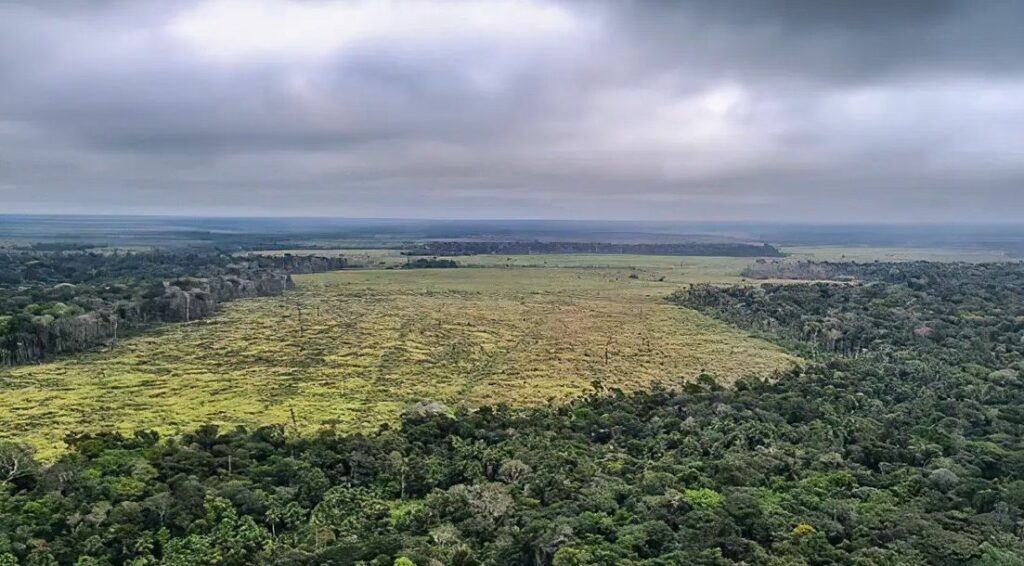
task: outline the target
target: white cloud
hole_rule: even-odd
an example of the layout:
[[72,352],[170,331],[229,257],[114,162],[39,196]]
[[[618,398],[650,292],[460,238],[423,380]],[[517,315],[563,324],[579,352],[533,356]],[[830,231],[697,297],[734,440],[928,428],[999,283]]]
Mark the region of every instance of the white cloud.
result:
[[184,42],[203,56],[227,62],[271,59],[296,60],[334,55],[354,46],[369,44],[394,49],[451,45],[474,41],[484,41],[490,44],[525,44],[570,38],[581,32],[585,24],[576,14],[557,4],[530,0],[498,0],[491,2],[467,0],[334,0],[315,2],[298,2],[286,0],[209,0],[176,15],[166,26],[170,35]]

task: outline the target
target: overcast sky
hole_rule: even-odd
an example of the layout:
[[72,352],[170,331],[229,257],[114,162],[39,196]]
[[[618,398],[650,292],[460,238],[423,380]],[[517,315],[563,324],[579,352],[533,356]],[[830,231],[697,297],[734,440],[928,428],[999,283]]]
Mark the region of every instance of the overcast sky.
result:
[[828,221],[1018,221],[1024,217],[1024,2],[1015,0],[802,1],[582,2],[555,0],[399,0],[374,2],[353,0],[39,1],[0,2],[0,212],[471,218],[564,218]]

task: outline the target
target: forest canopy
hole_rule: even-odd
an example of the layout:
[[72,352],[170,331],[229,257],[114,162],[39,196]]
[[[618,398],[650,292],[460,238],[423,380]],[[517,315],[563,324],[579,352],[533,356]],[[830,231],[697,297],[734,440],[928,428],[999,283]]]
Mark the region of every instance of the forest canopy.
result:
[[0,253],[0,366],[35,362],[57,355],[80,351],[117,341],[118,337],[159,323],[196,320],[211,315],[222,302],[239,298],[279,294],[292,285],[291,274],[343,269],[348,263],[342,257],[230,255],[214,250],[170,252],[166,251],[111,253],[74,249],[68,252],[62,244],[59,251],[19,251]]
[[160,438],[154,433],[72,435],[69,452],[50,465],[38,464],[23,447],[6,443],[0,451],[0,563],[51,564],[648,564],[1016,564],[1024,551],[1019,534],[1024,508],[1024,384],[1019,377],[1024,319],[1018,291],[1024,282],[1020,265],[893,265],[886,277],[859,284],[800,284],[726,288],[695,287],[671,298],[767,336],[812,360],[775,381],[742,380],[730,388],[719,387],[711,375],[673,388],[630,394],[596,388],[592,394],[569,404],[523,409],[498,406],[469,411],[425,403],[408,408],[399,425],[368,435],[343,435],[326,428],[314,437],[297,436],[285,426],[230,430],[207,426],[182,437]]

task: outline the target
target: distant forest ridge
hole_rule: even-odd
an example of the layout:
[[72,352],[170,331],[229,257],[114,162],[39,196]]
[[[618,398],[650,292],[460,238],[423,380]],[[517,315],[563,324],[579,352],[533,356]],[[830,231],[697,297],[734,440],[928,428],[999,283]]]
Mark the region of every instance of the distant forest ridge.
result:
[[279,249],[400,248],[410,242],[435,241],[550,242],[585,242],[635,244],[757,243],[768,242],[782,246],[837,246],[936,247],[999,250],[1015,257],[1024,256],[1024,224],[858,224],[803,224],[763,222],[696,222],[541,220],[456,220],[344,218],[245,218],[152,216],[24,215],[0,214],[0,249],[40,243],[87,244],[91,247],[212,247],[227,251]]
[[587,242],[457,241],[425,242],[404,252],[409,255],[453,256],[464,255],[493,254],[521,255],[530,254],[574,254],[579,253],[684,256],[773,257],[783,257],[782,253],[772,245],[759,243],[708,243],[704,242],[672,243],[622,244]]

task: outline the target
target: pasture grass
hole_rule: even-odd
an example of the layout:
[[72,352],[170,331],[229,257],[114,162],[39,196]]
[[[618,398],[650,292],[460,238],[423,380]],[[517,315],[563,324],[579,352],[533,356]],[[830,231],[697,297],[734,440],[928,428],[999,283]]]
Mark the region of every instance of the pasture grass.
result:
[[[526,405],[562,400],[600,387],[633,390],[659,383],[673,385],[707,372],[726,382],[745,375],[773,376],[796,361],[776,347],[698,313],[661,302],[682,280],[695,277],[692,258],[670,258],[641,268],[616,255],[585,267],[533,268],[529,267],[432,270],[364,270],[297,276],[297,289],[282,296],[231,302],[216,317],[191,323],[166,325],[149,334],[128,339],[110,349],[44,364],[0,370],[0,436],[30,442],[45,459],[58,454],[67,431],[154,429],[169,435],[209,422],[225,426],[279,423],[304,434],[326,426],[349,432],[367,431],[394,420],[408,404],[422,400],[438,400],[451,406],[502,403]],[[711,264],[712,278],[725,277]],[[530,261],[553,261],[551,255]]]
[[[675,285],[702,282],[733,284],[742,282],[740,272],[754,259],[739,257],[668,256],[621,254],[548,254],[514,255],[486,254],[485,255],[439,256],[443,259],[455,260],[461,267],[542,268],[568,268],[594,270],[618,274],[625,278],[634,273],[643,278],[656,280],[664,277],[664,281]],[[349,259],[350,265],[361,268],[382,269],[401,267],[409,258],[396,249],[338,249],[334,250],[281,250],[254,252],[259,254],[276,255],[290,254],[303,255],[343,256]]]
[[830,261],[885,262],[925,261],[942,262],[998,262],[1019,260],[1000,250],[975,248],[909,247],[845,246],[793,246],[781,248],[783,252],[789,255],[790,259]]

